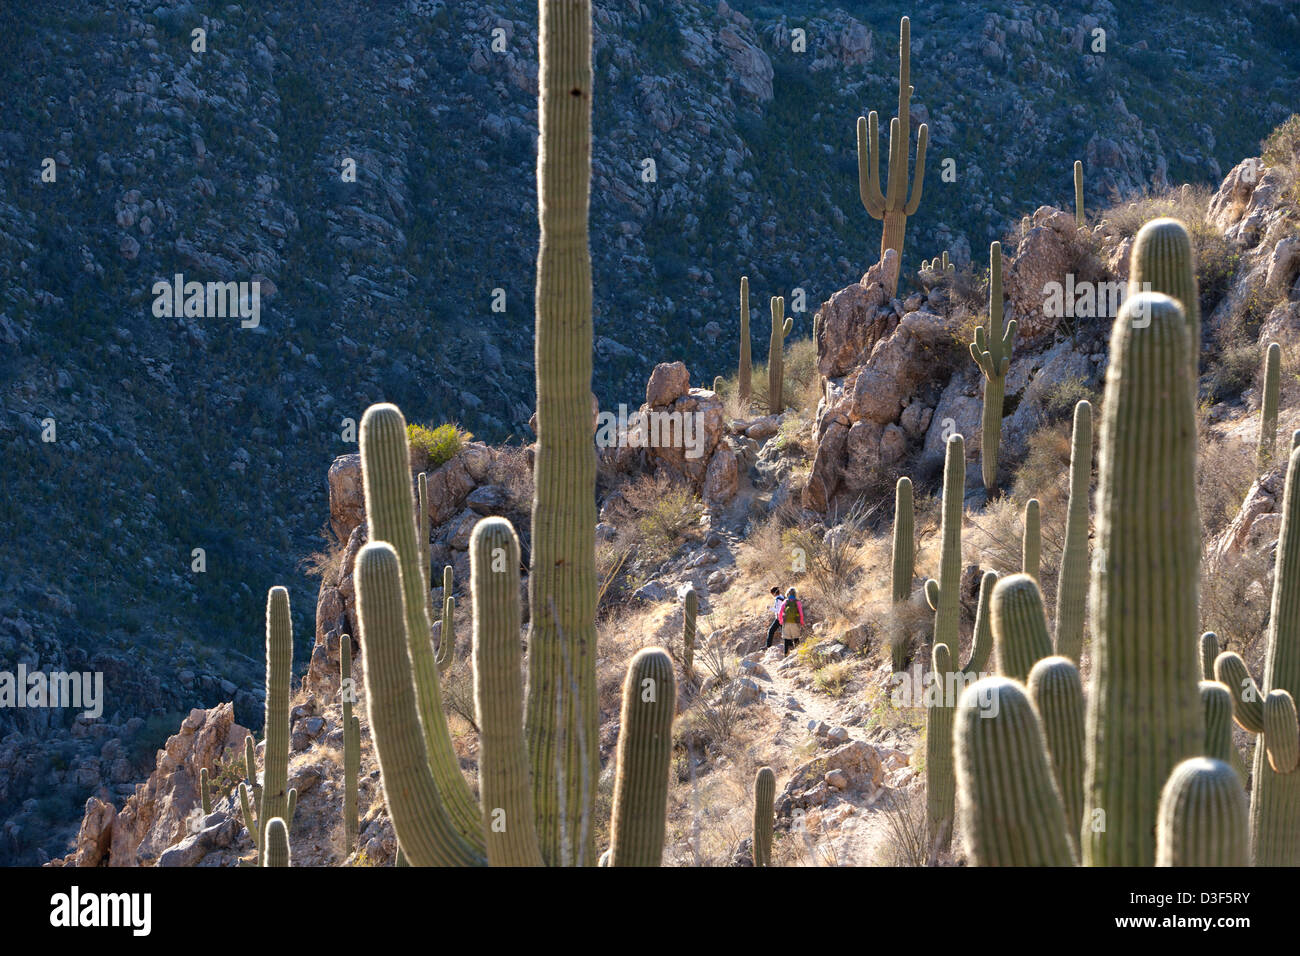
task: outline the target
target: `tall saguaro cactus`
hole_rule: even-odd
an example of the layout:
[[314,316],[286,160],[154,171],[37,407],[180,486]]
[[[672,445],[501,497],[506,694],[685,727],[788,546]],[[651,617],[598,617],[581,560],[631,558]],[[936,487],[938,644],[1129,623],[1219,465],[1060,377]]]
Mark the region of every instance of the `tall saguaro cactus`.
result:
[[355,684],[352,677],[351,636],[344,635],[341,642],[341,686],[340,690],[344,739],[344,821],[345,849],[349,852],[355,848],[359,832],[358,795],[360,764],[360,735],[359,718],[352,712],[355,699]]
[[1258,448],[1258,466],[1261,471],[1272,461],[1274,455],[1279,403],[1281,351],[1278,342],[1271,342],[1266,353],[1260,420],[1260,432]]
[[970,345],[971,354],[984,376],[983,402],[981,420],[981,464],[983,481],[988,495],[992,496],[996,488],[997,462],[1001,436],[1003,407],[1005,394],[1005,381],[1018,324],[1013,318],[1003,326],[1002,262],[999,242],[995,241],[990,244],[990,272],[989,317],[987,326],[976,326],[973,341]]
[[1178,301],[1183,310],[1187,326],[1193,396],[1196,395],[1201,343],[1201,326],[1195,255],[1190,236],[1184,224],[1174,218],[1159,218],[1146,223],[1137,233],[1131,250],[1128,292],[1130,296],[1145,291],[1167,294]]
[[1176,764],[1201,752],[1205,738],[1198,687],[1197,600],[1201,541],[1196,491],[1196,423],[1185,315],[1175,299],[1157,293],[1141,293],[1126,299],[1113,326],[1101,425],[1097,526],[1098,551],[1091,584],[1094,654],[1088,705],[1089,751],[1085,802],[1095,820],[1085,822],[1082,838],[1083,858],[1088,865],[1153,865],[1156,854],[1154,833],[1161,788]]
[[455,659],[455,645],[456,641],[454,617],[455,613],[455,599],[453,595],[454,571],[452,565],[445,565],[443,571],[443,600],[437,657],[439,672],[444,673]]
[[1024,511],[1024,523],[1022,541],[1022,572],[1037,580],[1039,578],[1041,554],[1041,531],[1040,504],[1037,498],[1031,498],[1026,503]]
[[1025,683],[1033,666],[1040,660],[1052,655],[1052,645],[1049,637],[1040,593],[1036,581],[1028,575],[1022,573],[1008,576],[999,581],[992,591],[991,621],[999,673]]
[[590,0],[540,0],[538,197],[540,233],[535,306],[538,439],[536,456],[530,600],[529,674],[525,730],[531,758],[539,840],[544,860],[552,864],[593,865],[596,861],[590,811],[600,770],[596,686],[595,460],[591,413],[592,345],[592,285],[588,225],[591,161],[592,65]]
[[264,856],[263,867],[289,867],[291,863],[291,853],[287,825],[283,818],[277,817],[268,821],[266,829],[267,850]]
[[784,381],[784,338],[792,331],[793,318],[784,318],[784,297],[772,297],[770,302],[771,312],[771,332],[769,346],[768,377],[769,385],[769,414],[780,415],[784,409],[783,385]]
[[740,282],[740,329],[737,391],[742,408],[747,408],[752,392],[752,371],[749,296],[749,282],[747,276],[742,276]]
[[[264,770],[260,798],[254,794],[257,810],[255,820],[247,786],[241,783],[239,792],[245,824],[259,853],[259,863],[265,863],[267,850],[266,827],[274,817],[291,822],[296,794],[288,788],[290,678],[292,665],[292,627],[288,591],[278,585],[269,590],[266,614],[266,688],[264,718]],[[246,761],[250,780],[257,781],[250,736],[246,741]]]
[[910,80],[910,19],[904,16],[900,22],[899,60],[900,66],[898,114],[890,123],[888,162],[888,181],[883,194],[880,185],[880,160],[878,116],[875,110],[857,120],[857,147],[860,198],[868,214],[883,223],[880,258],[883,262],[887,250],[894,249],[899,257],[899,268],[893,273],[891,295],[897,291],[897,278],[901,273],[901,261],[907,217],[915,214],[922,196],[926,150],[928,143],[928,125],[923,123],[919,126],[915,167],[909,198],[908,191],[908,143],[910,136],[910,101],[913,90]]
[[1039,713],[1055,776],[1066,812],[1067,836],[1076,849],[1084,814],[1085,736],[1085,703],[1081,677],[1073,662],[1062,656],[1050,656],[1040,659],[1031,669],[1026,686],[1031,699]]
[[756,773],[754,788],[753,833],[753,858],[755,867],[771,866],[771,853],[774,817],[773,812],[776,781],[774,771],[769,767],[762,767]]
[[698,610],[698,594],[693,588],[685,594],[683,601],[683,672],[689,679],[693,671],[693,658],[696,635],[696,621]]
[[661,861],[666,822],[668,776],[673,746],[671,729],[676,707],[676,688],[671,659],[662,648],[643,648],[631,660],[624,682],[611,827],[610,866],[658,866]]
[[1250,814],[1251,847],[1256,866],[1300,866],[1300,771],[1296,770],[1297,730],[1294,698],[1300,694],[1300,448],[1290,451],[1282,504],[1282,523],[1276,551],[1274,581],[1262,685],[1256,685],[1243,660],[1234,652],[1224,652],[1215,660],[1215,676],[1231,691],[1236,721],[1247,731],[1261,736],[1255,748]]
[[1084,202],[1083,181],[1083,167],[1081,161],[1076,160],[1074,164],[1075,217],[1077,227],[1083,229],[1086,225],[1086,218]]
[[1089,489],[1091,477],[1092,443],[1092,408],[1088,401],[1079,401],[1074,408],[1066,530],[1058,579],[1055,636],[1057,654],[1068,658],[1078,665],[1081,656],[1084,636],[1089,565]]
[[892,664],[895,671],[901,671],[906,665],[909,641],[904,622],[899,614],[900,606],[910,598],[914,574],[915,544],[913,488],[910,478],[903,476],[897,480],[892,546],[892,603],[890,627],[890,641]]

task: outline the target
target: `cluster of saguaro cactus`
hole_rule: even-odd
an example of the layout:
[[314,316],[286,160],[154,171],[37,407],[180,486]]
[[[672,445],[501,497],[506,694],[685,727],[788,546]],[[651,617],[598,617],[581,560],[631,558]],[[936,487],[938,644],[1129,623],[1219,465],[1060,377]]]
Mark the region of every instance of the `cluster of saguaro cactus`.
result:
[[970,345],[970,353],[984,375],[983,401],[981,420],[981,464],[983,481],[988,495],[992,496],[996,487],[998,457],[1001,435],[1006,376],[1018,323],[1013,319],[1003,325],[1002,268],[1000,242],[994,241],[990,246],[990,283],[988,324],[975,327],[974,340]]
[[992,647],[991,629],[988,625],[989,596],[997,575],[987,571],[981,582],[980,602],[968,661],[957,665],[959,650],[961,547],[965,474],[964,440],[959,433],[949,437],[945,452],[939,578],[926,581],[925,590],[928,603],[935,612],[934,636],[931,652],[931,680],[936,686],[926,695],[927,715],[926,758],[927,772],[927,829],[930,845],[945,849],[951,842],[956,784],[953,774],[953,715],[956,684],[979,673],[986,666]]
[[892,545],[892,599],[893,609],[890,638],[892,664],[895,671],[901,671],[906,665],[909,639],[904,622],[898,612],[899,606],[908,601],[911,595],[914,573],[915,545],[913,487],[910,478],[903,476],[896,482],[895,511]]
[[750,331],[749,290],[748,276],[742,276],[740,282],[740,331],[738,377],[737,391],[742,408],[747,408],[751,397],[752,385],[751,340]]
[[769,413],[778,416],[784,409],[783,385],[784,381],[784,340],[793,328],[793,319],[784,317],[784,297],[772,297],[770,301],[771,313],[771,333],[769,347],[768,374],[769,392]]
[[754,787],[753,832],[752,837],[754,866],[759,867],[770,866],[774,818],[773,811],[776,779],[773,770],[769,767],[764,767],[757,770]]
[[1293,448],[1289,456],[1282,506],[1282,524],[1276,552],[1272,600],[1262,685],[1255,682],[1240,656],[1227,650],[1215,660],[1215,676],[1232,694],[1236,722],[1250,733],[1261,735],[1255,751],[1250,809],[1250,844],[1255,864],[1265,866],[1292,866],[1300,864],[1300,774],[1297,770],[1297,756],[1300,752],[1300,729],[1297,724],[1295,696],[1300,693],[1300,480],[1300,449]]
[[910,101],[913,88],[910,82],[910,19],[904,16],[900,23],[900,65],[898,114],[890,123],[888,162],[888,181],[883,194],[880,185],[880,160],[878,115],[873,109],[866,118],[857,119],[857,147],[860,198],[865,209],[871,217],[882,221],[883,230],[879,258],[884,261],[886,251],[893,248],[898,254],[900,268],[893,273],[893,287],[888,290],[892,296],[896,291],[897,276],[901,273],[901,260],[907,217],[915,214],[922,196],[926,150],[928,142],[928,124],[919,126],[915,167],[909,197],[908,190],[908,168],[910,128]]
[[1080,400],[1074,408],[1066,529],[1058,578],[1055,629],[1056,653],[1079,663],[1083,647],[1089,565],[1089,491],[1091,478],[1092,442],[1092,411],[1090,402]]
[[267,656],[264,722],[264,768],[260,793],[256,789],[257,771],[252,735],[245,739],[245,761],[249,784],[240,783],[239,792],[244,823],[259,853],[259,862],[266,862],[266,828],[271,819],[280,818],[287,823],[293,819],[297,793],[288,787],[290,677],[292,664],[292,628],[288,591],[278,586],[269,590],[266,615],[266,652]]
[[344,741],[344,825],[345,849],[349,852],[355,847],[359,831],[358,793],[360,766],[360,732],[359,717],[352,712],[355,699],[355,684],[352,673],[351,637],[344,634],[341,641],[340,682],[340,692]]
[[1260,431],[1258,447],[1258,467],[1262,470],[1272,461],[1274,454],[1278,413],[1280,384],[1281,349],[1278,343],[1273,342],[1268,345],[1266,354],[1260,418]]
[[1083,189],[1083,167],[1081,161],[1076,160],[1074,164],[1075,219],[1077,228],[1082,228],[1086,227],[1086,218]]
[[683,599],[683,672],[689,678],[693,672],[693,659],[696,636],[696,621],[698,610],[698,593],[692,588],[685,595]]
[[923,260],[920,267],[920,271],[938,274],[944,276],[952,276],[955,272],[955,266],[950,262],[949,253],[945,250],[942,255],[931,260]]

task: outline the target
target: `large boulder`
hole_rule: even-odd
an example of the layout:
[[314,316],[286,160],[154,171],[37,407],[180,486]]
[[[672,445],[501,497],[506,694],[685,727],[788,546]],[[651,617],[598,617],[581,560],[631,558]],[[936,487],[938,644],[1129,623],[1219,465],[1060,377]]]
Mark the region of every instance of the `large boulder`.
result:
[[817,336],[818,370],[823,377],[837,379],[866,361],[876,343],[892,332],[898,319],[889,305],[890,299],[886,283],[897,261],[896,252],[888,249],[885,260],[872,266],[858,283],[852,284],[837,292],[819,308],[817,315]]
[[347,541],[353,529],[363,521],[365,509],[361,461],[359,453],[337,457],[329,468],[327,478],[331,528],[338,541]]
[[1055,330],[1061,317],[1047,315],[1043,307],[1046,300],[1045,286],[1052,282],[1064,284],[1078,258],[1077,228],[1073,216],[1053,207],[1043,206],[1035,211],[1009,260],[1004,262],[1004,292],[1013,307],[1006,318],[1016,318],[1019,326],[1016,346],[1032,345],[1038,339],[1049,337]]
[[689,373],[684,363],[679,361],[671,363],[663,363],[656,365],[649,378],[646,390],[646,405],[653,407],[661,407],[671,405],[687,393],[690,387]]

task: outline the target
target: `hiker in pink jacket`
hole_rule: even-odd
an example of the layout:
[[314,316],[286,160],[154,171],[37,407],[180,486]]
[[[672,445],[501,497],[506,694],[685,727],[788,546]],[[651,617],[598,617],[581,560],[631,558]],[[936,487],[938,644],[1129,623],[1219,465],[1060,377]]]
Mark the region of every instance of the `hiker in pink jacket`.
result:
[[800,639],[802,629],[805,623],[802,605],[794,588],[790,588],[777,613],[777,618],[782,628],[784,652],[788,655],[791,648]]

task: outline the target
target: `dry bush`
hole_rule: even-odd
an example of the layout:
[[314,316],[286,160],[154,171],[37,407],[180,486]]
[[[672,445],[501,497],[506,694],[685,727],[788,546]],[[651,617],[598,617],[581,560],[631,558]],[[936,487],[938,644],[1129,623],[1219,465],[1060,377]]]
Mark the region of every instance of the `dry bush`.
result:
[[1214,569],[1202,567],[1200,597],[1201,630],[1216,632],[1221,646],[1240,652],[1251,665],[1252,673],[1260,674],[1271,598],[1267,584],[1272,559],[1266,552],[1245,550],[1223,561]]
[[883,865],[897,867],[922,867],[930,864],[932,857],[928,840],[926,802],[923,788],[913,787],[909,789],[892,792],[888,806],[884,811],[886,839],[882,847]]
[[881,505],[879,501],[870,507],[861,502],[854,504],[841,520],[836,521],[829,532],[819,533],[815,528],[793,527],[785,529],[781,538],[782,552],[791,556],[794,570],[803,569],[805,590],[810,584],[813,592],[800,595],[806,601],[818,598],[826,608],[842,618],[849,618],[862,596],[857,586],[863,564],[861,543],[866,537],[866,526]]
[[455,715],[465,722],[475,734],[479,733],[474,695],[474,675],[469,659],[462,658],[453,662],[442,676],[442,694],[446,711],[450,715]]
[[657,476],[643,475],[622,488],[621,503],[613,519],[618,534],[615,543],[618,548],[632,548],[637,562],[642,567],[659,564],[673,555],[687,535],[688,531],[697,524],[702,508],[699,500],[689,486],[674,481],[662,471]]
[[868,612],[872,620],[884,620],[888,640],[891,665],[894,672],[904,671],[913,661],[917,651],[928,639],[932,630],[933,614],[924,601],[914,599],[905,602],[893,603],[878,602],[874,611]]
[[1207,427],[1202,427],[1198,460],[1197,487],[1202,526],[1203,539],[1207,540],[1220,534],[1236,516],[1256,476],[1256,445],[1236,438],[1217,435]]
[[530,516],[534,492],[534,478],[526,446],[517,445],[502,445],[497,448],[491,475],[491,482],[506,490],[509,514],[519,514]]
[[299,563],[299,570],[310,577],[332,580],[336,577],[346,550],[346,543],[338,540],[330,526],[327,522],[318,533],[325,542],[325,547],[304,557]]
[[797,411],[799,418],[808,421],[813,420],[822,394],[821,378],[817,368],[817,355],[815,342],[812,338],[796,340],[789,344],[785,352],[784,396],[787,403]]
[[833,698],[841,697],[853,675],[851,661],[840,661],[827,664],[819,668],[813,672],[813,681],[815,688]]

